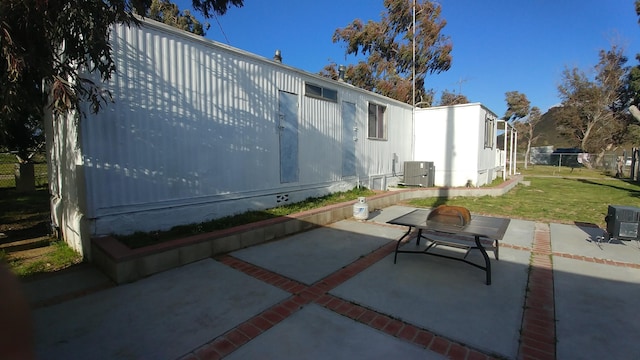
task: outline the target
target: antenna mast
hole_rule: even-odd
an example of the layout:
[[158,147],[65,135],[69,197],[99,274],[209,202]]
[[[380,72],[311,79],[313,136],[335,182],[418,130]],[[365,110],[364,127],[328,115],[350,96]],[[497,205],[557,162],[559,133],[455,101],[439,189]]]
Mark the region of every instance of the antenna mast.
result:
[[416,93],[415,84],[415,69],[416,47],[416,43],[415,45],[416,39],[416,0],[413,0],[412,17],[412,104],[415,109],[415,91]]
[[415,44],[416,34],[416,0],[413,0],[412,13],[412,123],[411,146],[411,157],[415,159],[415,126],[416,96],[415,69],[415,58],[416,48]]

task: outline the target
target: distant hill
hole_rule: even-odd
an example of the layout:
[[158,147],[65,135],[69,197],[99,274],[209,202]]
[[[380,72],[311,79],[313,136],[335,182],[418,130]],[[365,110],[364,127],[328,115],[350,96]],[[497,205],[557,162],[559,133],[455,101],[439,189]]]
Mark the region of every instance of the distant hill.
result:
[[[555,118],[560,108],[554,107],[542,115],[540,122],[536,126],[534,130],[534,136],[539,136],[531,146],[546,146],[551,145],[555,148],[563,148],[572,147],[576,144],[572,144],[570,140],[560,135],[556,129],[556,120]],[[499,135],[497,141],[498,146],[501,150],[503,147],[503,135]],[[518,148],[524,148],[526,144],[518,144]]]
[[[565,148],[580,147],[580,144],[572,140],[560,135],[556,129],[556,117],[561,108],[557,107],[553,107],[543,114],[540,121],[536,126],[534,130],[534,136],[539,136],[533,144],[532,142],[532,147],[547,146],[552,145],[554,149]],[[625,149],[629,150],[633,147],[639,145],[627,144],[623,144],[614,151],[621,153]],[[498,147],[503,150],[503,136],[499,135],[497,141]],[[518,151],[524,150],[526,144],[520,143],[518,145]]]
[[553,107],[543,114],[539,122],[534,129],[534,135],[539,137],[531,146],[546,146],[551,145],[555,148],[568,148],[580,145],[573,142],[569,139],[559,134],[556,128],[556,117],[561,108],[557,107]]

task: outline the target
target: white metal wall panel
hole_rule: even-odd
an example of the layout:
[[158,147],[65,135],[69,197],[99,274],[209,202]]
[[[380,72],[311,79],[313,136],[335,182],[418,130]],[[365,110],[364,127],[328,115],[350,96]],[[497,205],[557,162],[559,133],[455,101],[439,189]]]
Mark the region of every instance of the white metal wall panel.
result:
[[477,178],[479,144],[478,143],[479,104],[465,104],[467,105],[449,106],[416,110],[416,140],[415,161],[433,161],[435,168],[435,186],[463,186],[470,180],[475,183]]
[[433,161],[436,169],[435,186],[465,186],[469,180],[475,186],[480,186],[492,181],[496,176],[496,168],[495,164],[496,150],[484,147],[484,135],[485,117],[487,113],[495,115],[479,103],[421,109],[416,111],[416,141],[415,160],[420,161]]
[[303,146],[300,147],[301,184],[307,184],[341,180],[341,117],[339,104],[330,101],[313,98],[302,95],[302,106],[300,142]]
[[82,170],[80,155],[77,144],[77,140],[79,136],[74,115],[65,115],[53,120],[53,114],[49,112],[49,121],[45,121],[46,140],[47,144],[48,165],[55,169],[49,172],[49,187],[51,195],[51,211],[52,223],[61,233],[69,246],[83,254],[83,248],[89,247],[89,238],[85,236],[87,232],[83,222],[83,214],[85,210],[85,203],[86,195],[83,191]]
[[272,81],[274,69],[219,49],[214,52],[204,44],[176,40],[174,36],[147,27],[135,28],[117,27],[113,34],[113,46],[119,72],[113,77],[112,86],[115,102],[84,126],[84,160],[95,207],[105,209],[123,205],[153,203],[225,193],[268,188],[279,185],[277,147],[277,137],[274,120],[277,111],[276,84]]
[[[358,143],[356,147],[356,156],[358,164],[358,178],[363,179],[377,175],[394,176],[393,169],[394,154],[400,164],[413,159],[411,148],[413,134],[412,121],[412,111],[410,106],[403,106],[387,98],[375,96],[365,93],[355,93],[347,100],[356,103],[356,119],[358,130]],[[387,140],[368,139],[367,135],[368,117],[368,105],[370,101],[377,104],[386,106]],[[401,169],[397,165],[396,170]]]
[[[86,187],[87,216],[94,221],[93,234],[163,228],[182,223],[202,221],[253,208],[274,206],[276,195],[292,193],[291,201],[357,185],[358,178],[364,185],[373,176],[386,178],[394,173],[393,163],[411,160],[412,126],[411,107],[387,98],[313,75],[146,20],[141,28],[115,27],[112,36],[112,44],[118,71],[109,83],[115,102],[96,115],[81,121],[81,159]],[[280,182],[278,115],[278,91],[297,94],[299,101],[299,182],[284,184]],[[357,177],[343,179],[341,172],[342,127],[340,105],[343,100],[356,104],[357,143],[356,148]],[[370,100],[387,106],[387,141],[367,140],[367,107]],[[304,95],[305,81],[338,90],[338,102],[313,99]]]
[[[348,88],[336,88],[335,84],[323,83],[316,79],[310,79],[313,84],[338,90],[338,103],[309,97],[302,95],[302,121],[304,125],[304,132],[301,136],[301,143],[306,144],[301,149],[301,166],[307,171],[300,171],[305,176],[300,180],[304,183],[312,183],[320,181],[339,181],[342,177],[342,144],[341,102],[346,101],[356,104],[356,118],[357,136],[356,147],[357,175],[366,186],[369,177],[376,175],[392,176],[394,154],[402,161],[412,159],[411,147],[412,137],[412,112],[410,106],[370,93],[357,91]],[[387,140],[373,140],[367,138],[368,108],[369,101],[386,106]]]
[[[478,165],[478,171],[477,180],[473,185],[481,186],[492,182],[497,176],[498,168],[495,163],[497,148],[497,124],[498,116],[483,106],[481,106],[480,109],[479,135],[478,144],[479,144],[478,159],[477,161]],[[485,119],[488,117],[494,119],[493,138],[493,147],[485,148],[484,145]]]

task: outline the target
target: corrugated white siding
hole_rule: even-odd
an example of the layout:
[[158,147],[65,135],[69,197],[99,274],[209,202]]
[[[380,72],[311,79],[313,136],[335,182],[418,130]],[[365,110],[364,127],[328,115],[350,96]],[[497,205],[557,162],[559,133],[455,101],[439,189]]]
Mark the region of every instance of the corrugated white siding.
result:
[[[74,115],[68,115],[52,121],[45,121],[46,141],[47,145],[49,188],[51,196],[51,220],[61,233],[69,246],[81,253],[89,246],[89,240],[86,225],[83,221],[83,214],[85,210],[85,200],[86,196],[83,192],[82,170],[80,154],[77,147],[78,132]],[[49,120],[54,116],[49,112]]]
[[[479,186],[491,183],[497,176],[499,166],[495,165],[497,150],[497,116],[486,108],[482,106],[480,108],[480,117],[478,133],[479,133],[478,145],[478,158],[477,162],[478,170],[477,178],[474,185]],[[493,138],[492,147],[484,147],[485,118],[493,118]]]
[[[356,104],[356,122],[357,132],[356,148],[357,176],[363,185],[368,185],[369,177],[378,175],[393,176],[393,170],[399,173],[400,167],[393,168],[394,153],[400,163],[412,160],[411,146],[412,138],[412,112],[410,107],[400,106],[395,102],[388,99],[370,94],[353,91],[338,90],[338,103],[334,103],[304,96],[304,105],[302,118],[307,126],[304,136],[304,145],[301,149],[301,162],[308,161],[306,165],[300,164],[309,171],[301,171],[306,177],[300,180],[306,183],[311,183],[318,180],[329,181],[337,181],[341,179],[342,144],[341,121],[341,101],[350,102]],[[387,140],[373,140],[367,138],[368,111],[369,102],[386,106]],[[318,80],[313,79],[313,84],[319,84]],[[322,152],[317,151],[322,148]]]
[[435,171],[435,186],[465,186],[469,180],[475,186],[480,186],[492,181],[495,177],[495,148],[484,148],[484,133],[485,115],[489,111],[480,104],[466,104],[462,105],[421,109],[416,111],[416,135],[415,160],[420,161],[434,161]]
[[[86,216],[93,221],[92,230],[94,234],[165,228],[178,224],[202,221],[253,208],[275,206],[275,194],[292,192],[292,201],[311,194],[357,185],[358,178],[365,186],[372,175],[392,176],[394,153],[401,162],[411,160],[412,124],[410,106],[301,71],[184,33],[146,20],[141,28],[116,26],[112,34],[112,44],[118,70],[109,84],[115,101],[98,114],[82,120],[80,152],[86,191]],[[278,91],[298,94],[299,182],[284,184],[280,183]],[[356,148],[357,177],[342,178],[342,130],[341,101],[355,102],[358,133]],[[370,100],[387,106],[388,141],[367,140],[367,107]],[[304,81],[338,90],[338,102],[333,102],[304,96]],[[228,201],[236,199],[242,205],[231,205]]]
[[124,205],[153,203],[241,191],[249,189],[256,190],[272,187],[279,183],[277,150],[278,142],[275,121],[277,110],[277,86],[271,79],[276,78],[274,69],[220,49],[214,50],[202,43],[188,41],[148,27],[142,29],[119,27],[113,32],[113,47],[119,70],[112,82],[115,102],[95,118],[86,119],[83,128],[83,151],[89,190],[96,209],[104,209]]
[[[339,103],[308,97],[301,93],[302,105],[300,119],[299,150],[300,183],[309,184],[341,180],[341,142],[341,108]],[[313,84],[326,85],[317,81],[313,81]]]

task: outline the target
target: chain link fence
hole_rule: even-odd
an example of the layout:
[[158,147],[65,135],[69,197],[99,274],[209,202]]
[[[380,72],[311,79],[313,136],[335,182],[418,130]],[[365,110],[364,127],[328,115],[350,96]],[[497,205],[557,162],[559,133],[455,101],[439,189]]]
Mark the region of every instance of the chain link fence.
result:
[[[10,153],[0,153],[0,188],[16,188],[16,172],[19,165],[16,156]],[[46,186],[48,182],[46,158],[45,154],[38,154],[34,156],[34,174],[35,186],[38,187]]]
[[632,171],[632,166],[631,154],[625,158],[613,152],[606,153],[599,159],[586,153],[552,153],[543,148],[541,151],[531,152],[529,164],[534,165],[547,165],[559,167],[567,167],[571,168],[588,167],[602,171],[613,176],[619,175],[621,177],[630,178]]

